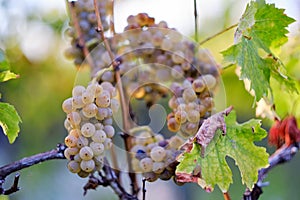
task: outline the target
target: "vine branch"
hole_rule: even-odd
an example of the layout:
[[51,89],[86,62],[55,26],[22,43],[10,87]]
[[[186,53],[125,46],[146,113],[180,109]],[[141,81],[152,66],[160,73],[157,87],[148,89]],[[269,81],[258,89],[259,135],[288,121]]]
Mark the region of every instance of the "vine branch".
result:
[[296,143],[293,144],[289,146],[284,145],[275,152],[269,157],[269,166],[265,168],[260,169],[258,173],[258,180],[254,187],[252,191],[248,190],[247,188],[243,196],[243,200],[258,200],[260,196],[263,192],[262,187],[266,186],[269,184],[263,182],[270,170],[279,165],[290,161],[299,150],[299,146],[300,144]]
[[106,158],[104,161],[103,171],[104,173],[103,175],[100,171],[99,174],[99,178],[98,178],[93,175],[90,176],[89,179],[88,183],[84,186],[84,196],[87,192],[87,190],[91,189],[95,189],[100,185],[104,186],[105,187],[110,186],[113,190],[118,196],[120,200],[138,200],[138,198],[134,195],[128,194],[125,190],[120,184],[114,170],[111,168]]
[[37,154],[29,157],[26,157],[18,161],[8,164],[4,166],[0,167],[0,195],[3,194],[7,195],[18,191],[19,190],[18,186],[19,178],[19,174],[16,175],[12,187],[6,191],[3,187],[3,185],[7,176],[15,172],[34,165],[45,161],[56,159],[65,159],[64,152],[66,148],[66,146],[62,144],[58,144],[56,149],[51,150],[46,152]]

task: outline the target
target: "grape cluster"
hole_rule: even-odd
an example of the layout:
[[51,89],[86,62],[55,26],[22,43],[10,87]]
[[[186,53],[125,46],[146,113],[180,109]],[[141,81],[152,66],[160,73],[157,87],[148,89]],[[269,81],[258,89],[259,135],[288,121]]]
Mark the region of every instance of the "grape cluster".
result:
[[142,172],[143,177],[145,177],[147,181],[152,182],[159,178],[163,180],[168,180],[174,175],[177,164],[176,157],[180,154],[179,147],[184,143],[183,139],[178,136],[174,136],[169,139],[164,139],[163,135],[159,134],[155,134],[150,130],[145,131],[141,131],[137,136],[136,134],[133,142],[133,146],[130,152],[131,152],[132,160],[131,159],[133,170],[136,172]]
[[115,135],[115,130],[112,125],[113,121],[112,117],[113,113],[117,111],[119,107],[118,101],[114,98],[116,95],[116,90],[110,82],[104,82],[100,85],[97,83],[91,83],[86,87],[78,85],[73,88],[72,93],[72,97],[65,100],[62,105],[62,109],[67,115],[64,126],[68,131],[68,135],[65,139],[65,143],[68,148],[64,152],[65,157],[69,160],[68,164],[68,168],[72,173],[76,173],[81,177],[85,177],[95,170],[100,170],[103,165],[104,151],[111,148],[112,142],[111,138]]
[[195,135],[201,124],[204,119],[210,116],[214,108],[214,104],[211,91],[216,86],[217,82],[215,77],[210,74],[205,74],[207,75],[200,76],[196,79],[191,81],[185,80],[181,85],[175,82],[170,87],[174,94],[174,96],[169,99],[169,106],[173,111],[168,115],[167,119],[168,129],[173,132],[178,132],[185,137],[189,137]]
[[[97,24],[97,20],[95,12],[94,4],[94,0],[78,0],[72,2],[74,9],[76,13],[77,20],[79,24],[80,31],[82,35],[86,45],[91,51],[94,47],[102,42],[102,40],[96,30]],[[67,58],[74,59],[75,65],[79,65],[83,63],[85,57],[82,50],[82,46],[79,43],[79,36],[77,31],[74,27],[74,22],[70,22],[71,27],[67,30],[67,34],[72,38],[71,43],[72,46],[70,48],[66,49],[65,54]],[[103,29],[102,31],[107,32],[109,31],[109,23],[112,13],[112,1],[108,0],[98,0],[98,7],[101,17]],[[102,48],[102,52],[104,52],[104,48]]]

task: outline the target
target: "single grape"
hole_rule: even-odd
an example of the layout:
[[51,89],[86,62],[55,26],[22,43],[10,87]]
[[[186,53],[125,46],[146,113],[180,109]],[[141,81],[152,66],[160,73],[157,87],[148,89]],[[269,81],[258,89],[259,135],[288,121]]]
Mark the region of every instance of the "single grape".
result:
[[88,172],[92,172],[95,168],[95,161],[93,160],[82,160],[80,164],[80,167],[83,171]]
[[73,161],[69,161],[67,166],[70,172],[75,173],[76,173],[80,172],[81,168],[80,169],[80,164],[78,162],[71,160]]
[[164,157],[165,159],[166,153],[166,152],[164,148],[159,146],[157,146],[153,148],[150,153],[151,159],[155,161],[155,162],[159,162],[163,161]]
[[103,92],[99,95],[96,97],[96,104],[98,107],[105,108],[109,106],[110,104],[110,95],[108,91],[107,90],[103,90]]
[[94,123],[96,130],[103,130],[104,127],[103,124],[98,122],[99,123],[95,123],[95,125]]
[[188,103],[188,102],[192,102],[192,101],[196,100],[197,97],[194,90],[191,88],[186,88],[183,92],[182,96],[183,96],[184,101]]
[[113,137],[115,133],[115,128],[114,130],[113,126],[109,125],[105,125],[104,128],[104,132],[105,130],[106,135],[108,138],[112,138]]
[[95,126],[91,123],[85,123],[81,128],[81,132],[83,136],[87,137],[91,137],[95,134],[96,130]]
[[69,135],[65,138],[65,142],[66,146],[71,147],[75,147],[77,144],[77,137],[76,137],[73,135]]
[[144,172],[151,172],[153,164],[153,163],[152,159],[147,157],[148,158],[141,159],[139,165],[140,163],[140,167],[143,171]]
[[186,112],[182,110],[178,110],[175,114],[175,119],[178,124],[181,124],[186,122],[187,120],[187,113]]
[[180,128],[180,124],[176,122],[176,119],[174,118],[170,118],[167,123],[168,129],[173,132],[177,132]]
[[203,75],[202,78],[204,82],[205,83],[207,88],[210,89],[214,88],[217,82],[215,77],[214,76],[210,74],[205,74],[207,75]]
[[86,146],[82,148],[81,148],[79,152],[80,158],[83,160],[88,160],[92,159],[94,154],[93,153],[92,149],[90,147]]
[[102,130],[97,130],[93,136],[92,135],[92,140],[95,142],[103,143],[107,137],[105,132]]
[[66,148],[64,152],[64,156],[69,160],[73,160],[72,159],[76,154],[78,154],[79,150],[79,149],[75,147],[69,148],[71,147],[67,148]]
[[95,156],[103,154],[105,148],[103,144],[101,143],[95,142],[91,142],[90,145],[89,145],[93,152],[93,153]]
[[75,86],[72,90],[72,96],[74,97],[81,96],[84,91],[85,91],[85,87],[81,86],[82,85],[79,85]]
[[72,98],[69,98],[67,99],[63,102],[62,107],[63,111],[68,114],[69,112],[70,114],[73,110],[72,103]]
[[98,111],[98,107],[93,103],[92,103],[85,105],[82,110],[83,115],[88,118],[90,118],[95,117]]
[[79,136],[78,140],[77,141],[77,147],[80,148],[81,148],[88,145],[89,142],[87,138],[83,136]]
[[78,176],[82,178],[85,178],[89,176],[89,173],[82,170],[76,174],[78,175]]
[[72,98],[72,107],[75,109],[79,109],[83,107],[85,105],[82,100],[82,96],[76,96]]
[[71,135],[77,138],[81,135],[81,131],[78,129],[72,129],[69,133],[69,135]]
[[95,96],[95,94],[89,91],[86,91],[82,93],[82,101],[84,104],[88,104],[93,103]]
[[143,172],[143,177],[149,182],[153,182],[157,180],[158,179],[158,175],[156,173],[152,172],[145,172],[144,174]]
[[78,126],[80,124],[81,120],[81,118],[78,112],[72,112],[68,114],[67,117],[68,120],[70,124],[74,127]]
[[200,118],[200,114],[199,111],[193,110],[192,110],[188,112],[187,115],[187,120],[190,122],[195,123],[199,122]]
[[113,119],[111,118],[105,118],[107,119],[103,120],[103,124],[106,125],[112,125],[113,123]]
[[152,167],[152,171],[155,173],[160,174],[164,171],[165,167],[165,166],[164,162],[154,162]]

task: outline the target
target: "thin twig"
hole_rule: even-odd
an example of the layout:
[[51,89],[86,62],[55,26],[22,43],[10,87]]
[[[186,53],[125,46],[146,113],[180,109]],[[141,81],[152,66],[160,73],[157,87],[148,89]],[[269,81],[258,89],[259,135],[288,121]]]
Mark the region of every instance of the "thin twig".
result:
[[224,200],[231,200],[230,196],[228,192],[224,192],[226,193],[223,193]]
[[194,27],[195,37],[195,41],[198,42],[198,17],[197,4],[197,0],[194,0]]
[[293,144],[289,146],[284,145],[280,148],[273,154],[269,157],[269,166],[258,171],[258,180],[255,186],[252,190],[246,189],[246,190],[243,197],[244,200],[258,200],[260,196],[262,193],[262,187],[269,185],[264,183],[263,182],[270,170],[279,165],[290,161],[299,150],[299,146],[300,144],[296,143]]
[[89,53],[89,51],[85,44],[84,37],[81,30],[78,20],[78,18],[75,11],[76,2],[74,1],[72,1],[68,3],[70,12],[71,13],[71,17],[76,33],[78,37],[78,39],[79,47],[82,48],[82,49],[84,56],[88,63],[91,68],[95,67],[94,66],[94,63]]
[[146,179],[144,178],[143,177],[142,184],[143,182],[142,186],[143,198],[142,196],[143,200],[146,200]]
[[58,144],[56,149],[41,153],[28,157],[26,157],[18,161],[8,164],[4,166],[0,167],[0,194],[3,194],[7,195],[18,191],[19,190],[18,186],[19,178],[19,174],[16,174],[15,177],[14,182],[10,189],[6,190],[3,189],[3,183],[4,183],[7,176],[15,172],[34,165],[45,161],[56,159],[65,159],[64,152],[66,148],[66,146],[62,144]]
[[238,24],[233,24],[235,25],[232,25],[215,34],[203,40],[198,44],[201,45],[202,45],[212,39],[226,32],[227,31],[232,29],[238,26]]
[[[119,64],[115,59],[110,46],[108,42],[105,37],[103,30],[100,13],[98,9],[97,1],[95,0],[94,0],[95,12],[97,19],[97,24],[98,26],[96,30],[98,31],[101,36],[104,42],[105,47],[111,59],[112,63],[113,66],[115,70],[116,86],[118,90],[120,98],[121,104],[122,116],[123,124],[123,128],[126,152],[127,150],[128,152],[132,145],[131,142],[131,138],[129,134],[128,136],[128,131],[130,130],[131,126],[129,119],[130,119],[128,107],[122,84],[120,73],[118,68]],[[131,180],[132,188],[132,194],[136,194],[138,190],[138,187],[135,174],[131,172],[132,168],[129,155],[127,155],[128,164],[129,168],[129,176]]]

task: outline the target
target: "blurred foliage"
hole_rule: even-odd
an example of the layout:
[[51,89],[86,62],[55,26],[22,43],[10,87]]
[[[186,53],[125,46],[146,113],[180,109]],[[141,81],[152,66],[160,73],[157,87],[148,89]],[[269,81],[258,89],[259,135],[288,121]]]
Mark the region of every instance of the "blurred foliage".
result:
[[[26,30],[30,30],[32,22],[37,22],[47,27],[47,31],[54,32],[51,42],[52,46],[39,46],[40,50],[48,49],[47,56],[39,59],[30,59],[26,54],[22,45],[26,37],[22,37],[22,31],[17,33],[8,29],[6,35],[0,35],[0,39],[5,47],[11,65],[12,71],[20,75],[19,79],[0,84],[0,91],[2,95],[2,101],[9,102],[15,106],[22,118],[21,132],[14,145],[9,145],[7,138],[0,134],[0,162],[1,166],[18,159],[54,148],[57,143],[62,142],[66,134],[63,125],[65,116],[61,109],[61,104],[63,100],[70,96],[77,72],[72,63],[64,59],[63,50],[67,48],[68,42],[62,35],[67,23],[66,12],[62,17],[56,9],[52,10],[43,15],[36,15],[34,9],[28,9],[23,19],[26,23]],[[55,200],[71,199],[78,200],[83,198],[88,200],[99,199],[117,199],[109,188],[99,188],[95,191],[90,191],[84,198],[82,188],[86,181],[68,172],[65,161],[60,161],[52,161],[31,167],[22,171],[20,181],[21,191],[10,196],[10,200],[29,200],[34,199]],[[300,167],[299,153],[291,162],[276,168],[269,175],[267,180],[271,185],[265,188],[261,199],[298,199],[300,192],[297,188],[300,184],[300,178],[295,177]],[[253,106],[253,98],[244,88],[244,83],[237,78],[234,68],[229,68],[221,72],[226,95],[216,101],[225,101],[227,105],[233,105],[237,113],[238,121],[243,122],[256,116]],[[165,184],[166,193],[174,194],[171,199],[222,199],[221,192],[217,191],[208,194],[195,184],[187,184],[182,187],[177,186],[171,182]],[[280,57],[287,67],[289,75],[300,80],[300,46],[300,37],[292,37],[282,50]],[[271,82],[274,92],[275,101],[279,115],[283,117],[288,114],[293,114],[300,120],[299,106],[300,101],[297,94],[290,95],[281,89],[275,82]],[[203,45],[210,50],[218,62],[222,63],[222,57],[219,52],[225,49],[233,43],[233,29]],[[240,199],[244,189],[241,183],[238,170],[232,159],[226,159],[233,170],[233,176],[234,184],[228,189],[233,199]],[[204,22],[218,29],[231,25],[230,14],[230,9],[232,1],[226,3],[224,15],[209,19]],[[153,195],[161,193],[162,184],[148,183],[147,188],[147,196],[150,200]],[[200,31],[201,38],[208,37],[208,30]],[[24,26],[15,26],[13,23],[14,17],[7,21],[12,24],[13,28],[24,28]],[[9,187],[13,180],[10,176],[4,186]],[[270,121],[266,120],[266,129],[270,125]],[[0,1],[0,6],[8,6]],[[265,140],[262,145],[267,145]],[[33,42],[32,45],[40,45]],[[269,149],[270,153],[275,149]]]

